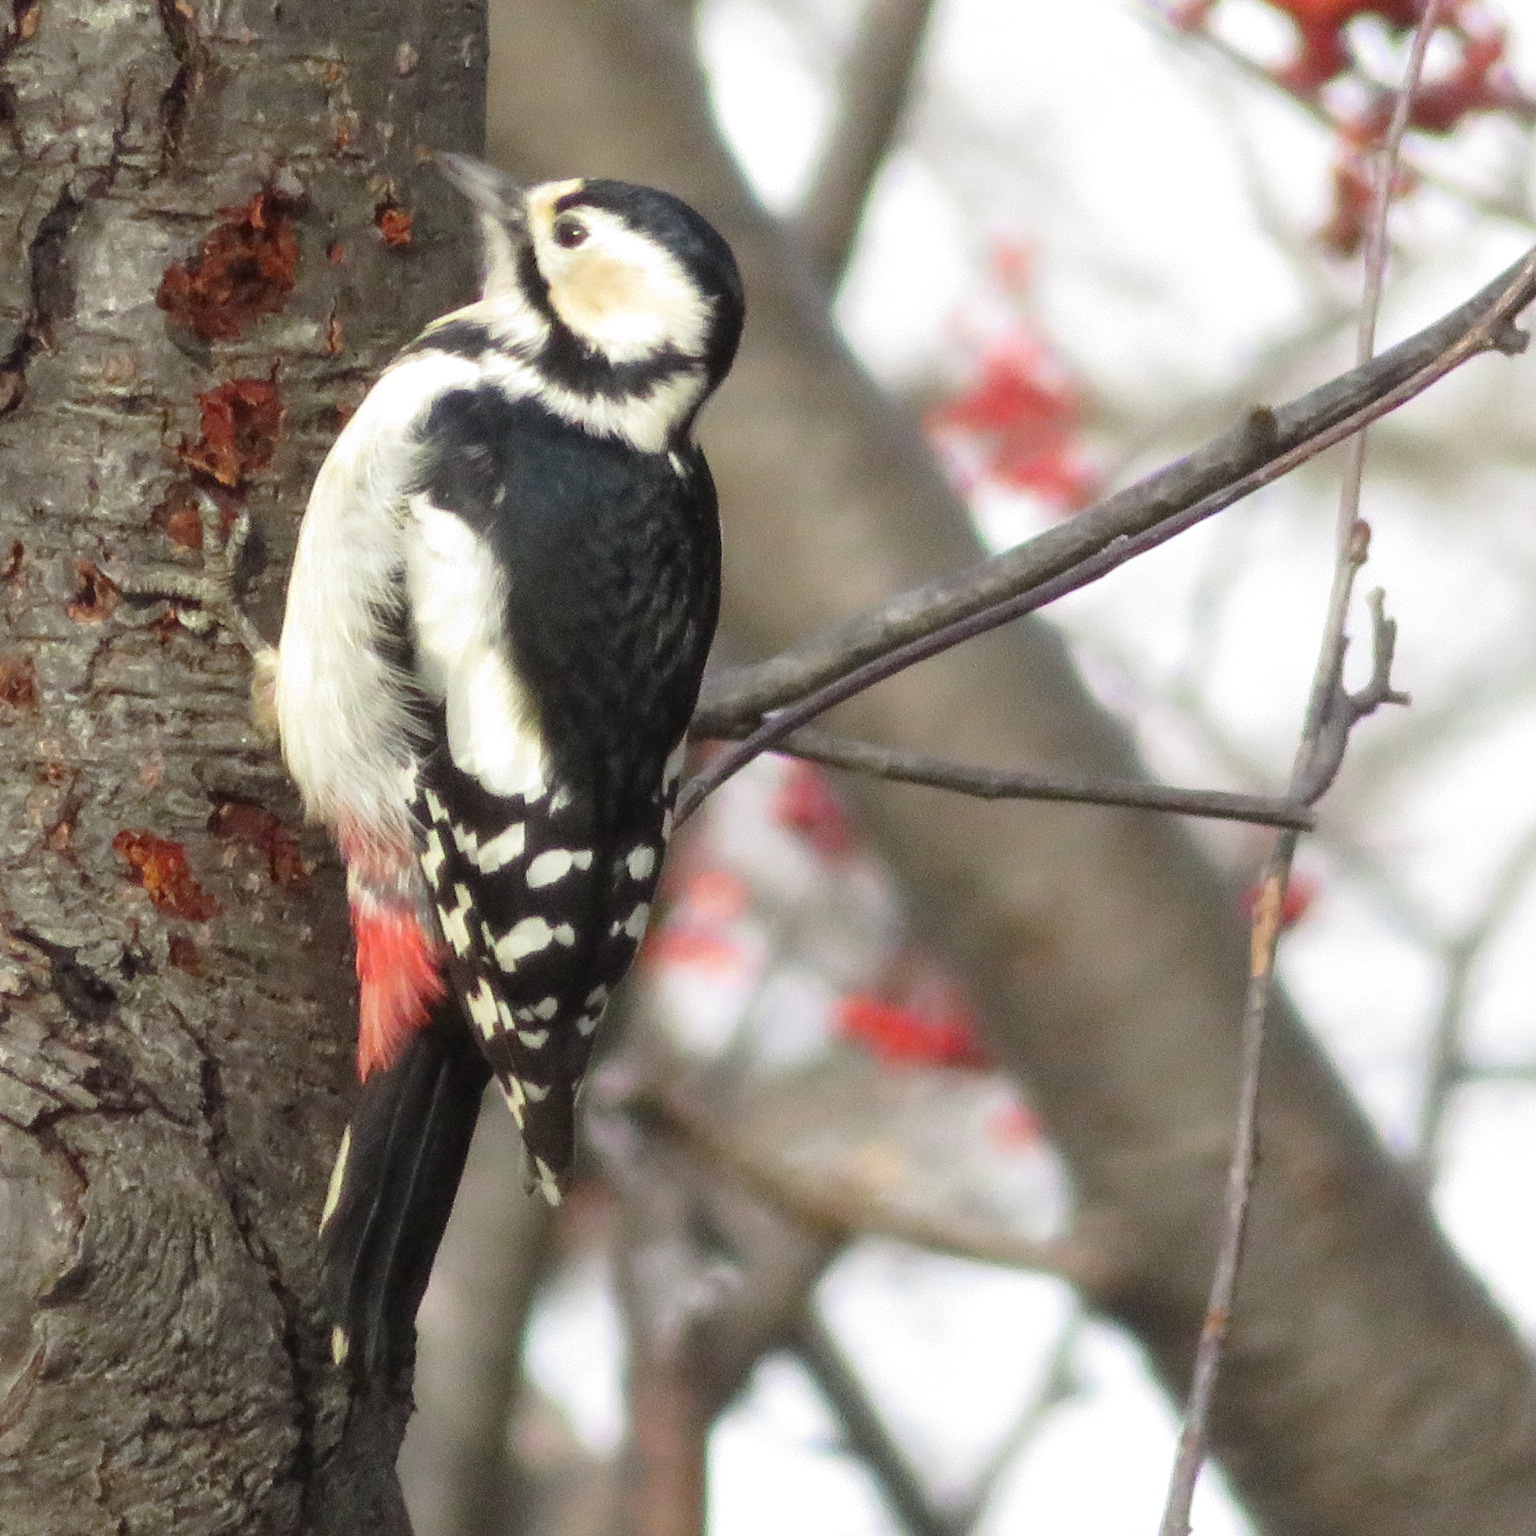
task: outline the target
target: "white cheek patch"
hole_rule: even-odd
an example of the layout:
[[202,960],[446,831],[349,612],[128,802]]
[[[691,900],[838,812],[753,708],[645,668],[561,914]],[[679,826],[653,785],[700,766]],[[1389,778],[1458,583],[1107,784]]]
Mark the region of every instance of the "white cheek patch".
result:
[[669,347],[691,357],[701,354],[708,333],[711,306],[674,256],[652,238],[633,229],[612,211],[586,206],[578,211],[589,232],[585,243],[568,251],[546,238],[536,238],[537,260],[548,281],[551,305],[569,328],[615,363],[636,361]]

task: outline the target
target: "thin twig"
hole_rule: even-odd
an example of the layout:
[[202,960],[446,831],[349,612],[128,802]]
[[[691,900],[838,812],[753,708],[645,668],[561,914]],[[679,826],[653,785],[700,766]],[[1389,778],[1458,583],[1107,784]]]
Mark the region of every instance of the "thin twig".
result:
[[805,727],[778,744],[776,751],[825,765],[889,780],[929,786],[981,799],[1021,799],[1116,806],[1310,831],[1317,821],[1308,805],[1287,799],[1230,792],[1172,788],[1158,785],[1078,776],[1055,776],[1024,770],[992,769],[882,746]]
[[[1241,1027],[1239,1104],[1216,1264],[1196,1354],[1185,1418],[1159,1536],[1188,1536],[1193,1496],[1206,1452],[1210,1410],[1231,1318],[1256,1167],[1258,1099],[1266,1024],[1283,909],[1299,833],[1279,832],[1261,880],[1251,926],[1249,978]],[[1369,530],[1358,518],[1366,438],[1361,434],[1351,441],[1340,493],[1333,574],[1328,610],[1305,721],[1292,772],[1291,791],[1298,797],[1316,798],[1331,783],[1343,756],[1343,742],[1335,752],[1323,744],[1334,723],[1342,724],[1344,738],[1355,721],[1380,703],[1397,699],[1389,678],[1395,631],[1386,618],[1379,594],[1372,600],[1375,659],[1371,684],[1358,696],[1348,695],[1341,686],[1348,612],[1356,574],[1368,556]],[[1385,272],[1388,218],[1401,147],[1430,38],[1438,24],[1442,0],[1426,0],[1378,164],[1372,220],[1365,258],[1365,285],[1356,359],[1363,366],[1372,355]]]
[[810,1376],[838,1420],[849,1450],[863,1462],[886,1496],[893,1515],[909,1536],[964,1536],[967,1525],[959,1524],[940,1510],[886,1426],[837,1342],[810,1310],[802,1318],[790,1341],[790,1349]]
[[1443,957],[1445,977],[1430,1044],[1412,1163],[1426,1190],[1431,1186],[1436,1172],[1440,1140],[1451,1093],[1473,1074],[1465,1056],[1463,1041],[1470,984],[1476,967],[1536,871],[1536,826],[1529,828],[1496,876],[1492,890],[1473,920],[1446,945]]
[[1403,403],[1473,356],[1491,350],[1518,353],[1527,340],[1513,322],[1536,296],[1535,248],[1464,305],[1380,357],[1275,410],[1257,409],[1240,425],[1193,453],[1015,548],[905,593],[770,660],[707,679],[693,727],[699,736],[727,735],[747,725],[752,733],[685,784],[678,802],[678,821],[746,763],[819,714],[905,668],[1077,590],[1292,470]]
[[1020,1416],[983,1465],[966,1500],[956,1508],[955,1517],[964,1531],[970,1531],[979,1523],[1004,1472],[1042,1429],[1054,1409],[1082,1392],[1082,1385],[1074,1366],[1084,1327],[1084,1311],[1076,1302],[1059,1332],[1035,1390]]

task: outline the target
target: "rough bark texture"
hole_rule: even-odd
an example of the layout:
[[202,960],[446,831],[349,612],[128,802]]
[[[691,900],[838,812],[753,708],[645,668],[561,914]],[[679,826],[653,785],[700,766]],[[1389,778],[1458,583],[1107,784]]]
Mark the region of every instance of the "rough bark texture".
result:
[[[865,794],[870,826],[927,920],[989,1004],[997,1046],[1027,1084],[1071,1166],[1082,1206],[1118,1234],[1117,1281],[1095,1300],[1134,1329],[1172,1392],[1182,1393],[1206,1293],[1237,1082],[1237,1029],[1247,958],[1234,900],[1171,820],[1078,808],[992,807],[890,786]],[[1387,1155],[1290,1008],[1277,1004],[1264,1092],[1261,1183],[1215,1426],[1217,1451],[1263,1528],[1290,1536],[1499,1536],[1536,1527],[1536,1383],[1518,1337],[1445,1243],[1411,1182]],[[726,519],[727,623],[768,651],[976,555],[963,518],[914,430],[861,376],[834,335],[810,267],[750,199],[720,144],[676,20],[620,0],[499,0],[491,150],[518,172],[624,175],[675,189],[717,219],[742,260],[750,303],[745,351],[705,426]],[[1030,623],[909,672],[845,711],[851,729],[906,747],[980,762],[1099,774],[1136,770],[1126,737],[1090,700],[1050,630]]]
[[305,488],[341,417],[401,340],[469,290],[463,214],[418,157],[423,146],[477,147],[483,106],[483,16],[475,2],[190,5],[167,0],[16,0],[0,53],[0,907],[0,1529],[10,1535],[405,1530],[391,1465],[406,1409],[397,1402],[348,1413],[314,1305],[314,1229],[351,1079],[351,961],[338,870],[319,837],[302,830],[282,765],[247,724],[247,658],[222,635],[202,639],[120,591],[150,561],[198,563],[195,485],[253,513],[253,606],[270,635]]

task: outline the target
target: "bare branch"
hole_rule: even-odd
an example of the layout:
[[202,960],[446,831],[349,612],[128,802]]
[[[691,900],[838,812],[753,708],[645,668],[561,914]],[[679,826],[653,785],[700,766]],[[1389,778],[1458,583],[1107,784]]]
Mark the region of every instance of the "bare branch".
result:
[[680,821],[739,767],[817,715],[900,670],[1056,600],[1270,483],[1402,404],[1472,357],[1493,349],[1516,354],[1527,340],[1514,321],[1536,296],[1535,248],[1466,303],[1395,348],[1277,409],[1257,408],[1242,423],[1200,449],[1015,548],[912,590],[768,661],[707,678],[694,723],[697,734],[726,736],[751,726],[751,734],[685,785],[677,807]]
[[1048,775],[1024,770],[991,769],[838,736],[812,728],[798,730],[777,746],[776,751],[830,766],[895,781],[925,785],[983,799],[1021,799],[1119,806],[1302,830],[1313,830],[1316,817],[1305,804],[1286,799],[1220,791],[1188,790],[1134,782]]
[[933,0],[869,0],[842,74],[839,113],[815,179],[797,223],[803,242],[818,269],[833,286],[846,266],[873,182],[886,158],[905,111]]
[[[1249,980],[1241,1025],[1241,1067],[1237,1122],[1228,1170],[1220,1243],[1194,1365],[1185,1418],[1159,1536],[1188,1536],[1193,1495],[1206,1454],[1207,1424],[1230,1324],[1255,1175],[1259,1086],[1283,908],[1299,835],[1287,830],[1278,835],[1263,876],[1251,923]],[[1319,794],[1337,772],[1352,724],[1383,702],[1402,701],[1389,684],[1396,628],[1386,617],[1381,593],[1372,596],[1375,661],[1371,683],[1355,698],[1344,692],[1341,682],[1349,606],[1356,576],[1369,554],[1369,528],[1359,518],[1365,444],[1363,433],[1351,440],[1341,487],[1335,537],[1335,561],[1327,613],[1307,713],[1292,772],[1291,790],[1298,797],[1315,784]],[[1387,257],[1387,224],[1402,143],[1429,42],[1439,22],[1443,0],[1428,0],[1414,36],[1405,74],[1379,158],[1371,227],[1365,257],[1365,287],[1358,337],[1357,363],[1364,368],[1373,352]],[[1336,746],[1323,746],[1329,736],[1336,736]]]

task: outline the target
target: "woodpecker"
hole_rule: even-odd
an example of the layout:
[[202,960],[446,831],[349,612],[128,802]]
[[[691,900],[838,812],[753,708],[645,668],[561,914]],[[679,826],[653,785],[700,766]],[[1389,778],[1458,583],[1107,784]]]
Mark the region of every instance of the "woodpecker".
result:
[[734,358],[744,314],[740,277],[728,244],[694,209],[665,192],[612,180],[568,180],[527,187],[471,158],[441,153],[436,164],[473,205],[484,270],[480,298],[430,324],[388,367],[344,427],[319,471],[299,533],[276,668],[275,703],[284,755],[311,817],[330,825],[345,861],[359,981],[358,1100],[337,1158],[320,1230],[334,1355],[371,1378],[396,1368],[413,1347],[414,1317],[455,1194],[484,1086],[493,1074],[521,1128],[531,1185],[556,1202],[573,1160],[575,1099],[601,1014],[644,934],[667,839],[687,728],[717,617],[720,560],[716,492],[692,427]]

